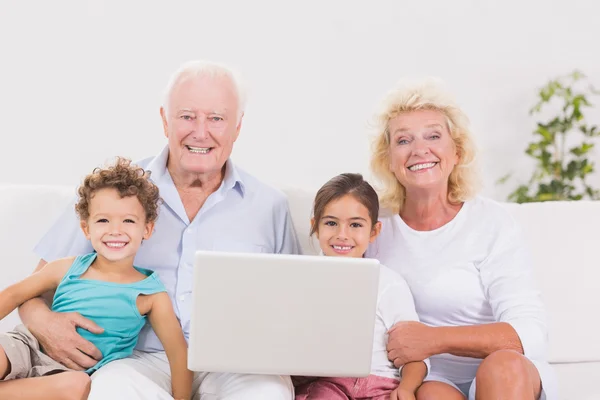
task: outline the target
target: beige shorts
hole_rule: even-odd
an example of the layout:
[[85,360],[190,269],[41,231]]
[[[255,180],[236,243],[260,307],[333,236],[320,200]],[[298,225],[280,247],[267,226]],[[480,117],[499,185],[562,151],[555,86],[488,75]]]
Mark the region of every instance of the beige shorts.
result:
[[13,332],[0,333],[0,343],[11,365],[11,371],[3,380],[18,379],[43,376],[70,370],[68,368],[55,361],[40,350],[39,343],[24,325],[18,325]]

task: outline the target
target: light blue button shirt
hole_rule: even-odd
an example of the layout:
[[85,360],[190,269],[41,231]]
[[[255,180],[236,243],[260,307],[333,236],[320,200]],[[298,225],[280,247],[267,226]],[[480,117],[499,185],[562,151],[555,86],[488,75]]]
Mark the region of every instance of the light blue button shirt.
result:
[[[151,172],[151,178],[158,187],[163,200],[152,237],[141,245],[134,262],[136,266],[156,271],[169,293],[186,338],[188,338],[190,326],[194,255],[196,250],[208,250],[297,254],[301,252],[291,217],[286,196],[281,192],[259,181],[234,165],[231,160],[227,161],[225,175],[221,186],[209,196],[194,219],[190,222],[167,168],[168,146],[156,157],[139,161],[138,165]],[[63,257],[82,255],[94,251],[90,243],[84,236],[79,226],[79,221],[74,209],[75,198],[33,250],[47,262]],[[148,325],[143,329],[136,349],[144,351],[163,351],[161,343]]]

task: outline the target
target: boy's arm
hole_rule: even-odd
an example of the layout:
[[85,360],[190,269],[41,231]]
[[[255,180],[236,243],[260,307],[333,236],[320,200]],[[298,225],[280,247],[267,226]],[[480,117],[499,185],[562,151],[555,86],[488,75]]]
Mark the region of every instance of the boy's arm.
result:
[[187,359],[188,347],[179,323],[173,309],[171,301],[166,291],[153,295],[152,304],[148,317],[149,321],[162,344],[165,350],[170,365],[173,397],[176,400],[190,400],[191,396],[193,376],[193,372],[188,370],[187,365]]
[[64,258],[48,263],[40,270],[21,281],[6,288],[0,292],[0,319],[4,318],[23,303],[33,298],[40,296],[46,292],[55,289],[73,262],[73,258]]

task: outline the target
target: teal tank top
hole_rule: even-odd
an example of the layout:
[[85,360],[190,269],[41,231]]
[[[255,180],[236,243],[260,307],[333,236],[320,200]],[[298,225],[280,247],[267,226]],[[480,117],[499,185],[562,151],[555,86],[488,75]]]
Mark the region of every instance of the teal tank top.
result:
[[85,371],[90,374],[109,362],[131,355],[138,339],[138,335],[146,322],[146,316],[140,315],[136,302],[137,298],[140,294],[147,295],[167,291],[154,271],[133,267],[148,277],[138,282],[126,284],[84,279],[78,279],[89,267],[96,258],[96,253],[76,257],[68,271],[65,275],[57,288],[53,299],[52,310],[60,313],[73,312],[79,313],[84,317],[91,320],[104,329],[102,334],[93,334],[86,330],[78,327],[77,332],[84,338],[92,343],[102,352],[103,358],[93,367]]

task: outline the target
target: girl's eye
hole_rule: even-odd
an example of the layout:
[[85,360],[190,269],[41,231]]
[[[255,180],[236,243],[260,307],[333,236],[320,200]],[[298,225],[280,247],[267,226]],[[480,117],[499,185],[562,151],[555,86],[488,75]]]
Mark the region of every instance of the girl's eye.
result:
[[136,222],[131,219],[125,219],[124,222],[127,223],[134,223]]
[[354,228],[361,228],[362,226],[362,224],[355,222],[356,223],[352,223],[350,226]]
[[100,219],[96,222],[99,223],[107,223],[108,221],[107,219],[103,218],[104,219]]
[[324,224],[327,226],[334,226],[337,224],[333,221],[326,221]]

